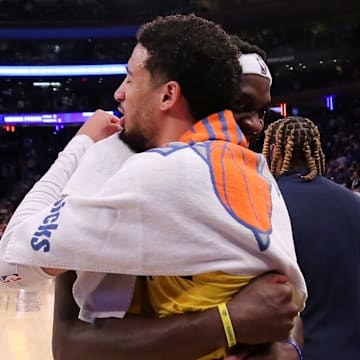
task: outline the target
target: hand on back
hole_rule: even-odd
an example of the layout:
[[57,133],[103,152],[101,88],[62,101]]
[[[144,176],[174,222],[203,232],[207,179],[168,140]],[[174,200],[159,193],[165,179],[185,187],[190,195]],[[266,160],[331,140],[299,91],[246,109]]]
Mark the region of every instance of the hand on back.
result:
[[237,339],[240,343],[249,344],[270,343],[286,339],[290,336],[290,332],[294,325],[294,319],[300,310],[298,306],[292,302],[292,289],[285,276],[272,273],[268,273],[257,278],[250,282],[247,286],[234,296],[228,305]]

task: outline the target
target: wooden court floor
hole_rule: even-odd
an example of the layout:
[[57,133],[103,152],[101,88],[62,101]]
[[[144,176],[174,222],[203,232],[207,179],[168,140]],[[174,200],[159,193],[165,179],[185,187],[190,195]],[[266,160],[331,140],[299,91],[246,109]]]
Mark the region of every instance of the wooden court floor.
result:
[[54,290],[53,282],[51,281],[41,286],[30,289],[8,289],[4,286],[0,286],[0,360],[52,360],[51,349],[51,337],[53,312]]

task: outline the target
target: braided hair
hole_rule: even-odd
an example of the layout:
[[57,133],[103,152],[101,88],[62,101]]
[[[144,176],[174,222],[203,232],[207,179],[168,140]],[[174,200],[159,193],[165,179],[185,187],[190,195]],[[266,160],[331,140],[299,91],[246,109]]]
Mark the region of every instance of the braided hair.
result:
[[[310,181],[318,174],[322,175],[325,171],[325,157],[321,147],[320,133],[316,125],[310,119],[296,116],[290,116],[276,121],[270,124],[265,132],[265,135],[262,153],[266,158],[273,175],[279,175],[278,170],[281,165],[280,175],[288,172],[290,168],[299,165],[306,165],[310,171],[305,175],[300,176],[305,181]],[[271,145],[275,145],[273,151],[270,150]]]

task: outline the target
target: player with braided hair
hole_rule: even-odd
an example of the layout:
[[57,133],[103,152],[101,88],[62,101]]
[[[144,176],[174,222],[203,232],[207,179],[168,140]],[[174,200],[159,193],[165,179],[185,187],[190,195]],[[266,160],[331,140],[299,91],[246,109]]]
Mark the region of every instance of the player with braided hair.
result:
[[304,359],[319,359],[337,360],[342,359],[356,360],[360,356],[360,293],[359,289],[360,279],[360,224],[358,220],[360,216],[360,198],[344,187],[337,184],[324,177],[325,160],[321,145],[319,130],[311,120],[301,117],[291,116],[277,121],[269,125],[265,133],[263,152],[273,173],[277,178],[278,184],[287,205],[292,225],[296,251],[299,264],[306,280],[309,295],[306,307],[301,315],[304,325]]
[[[311,181],[317,174],[324,175],[325,167],[325,158],[321,146],[319,130],[313,122],[309,119],[295,116],[291,116],[277,121],[269,125],[265,135],[263,153],[268,160],[271,171],[274,175],[287,173],[292,163],[306,163],[310,170],[309,174],[302,175],[302,179],[306,181]],[[271,151],[270,147],[271,142],[274,147]],[[275,154],[269,158],[272,151]]]

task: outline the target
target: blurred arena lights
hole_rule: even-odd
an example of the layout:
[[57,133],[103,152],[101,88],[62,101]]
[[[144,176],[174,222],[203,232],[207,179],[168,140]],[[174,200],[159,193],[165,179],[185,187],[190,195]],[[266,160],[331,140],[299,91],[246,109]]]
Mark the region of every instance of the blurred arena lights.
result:
[[74,76],[97,75],[123,75],[127,73],[126,64],[105,64],[101,65],[63,65],[41,66],[0,66],[0,76],[34,77],[35,76]]
[[281,104],[280,102],[281,114],[284,117],[288,116],[287,115],[287,104],[286,102],[282,102]]
[[[0,125],[53,125],[74,124],[80,124],[86,121],[94,112],[73,112],[71,113],[58,113],[36,114],[13,114],[9,115],[5,114],[0,114]],[[113,116],[114,112],[112,111],[105,111]]]
[[335,96],[333,95],[329,95],[331,96],[326,96],[326,107],[331,111],[335,110],[334,109],[334,100]]

